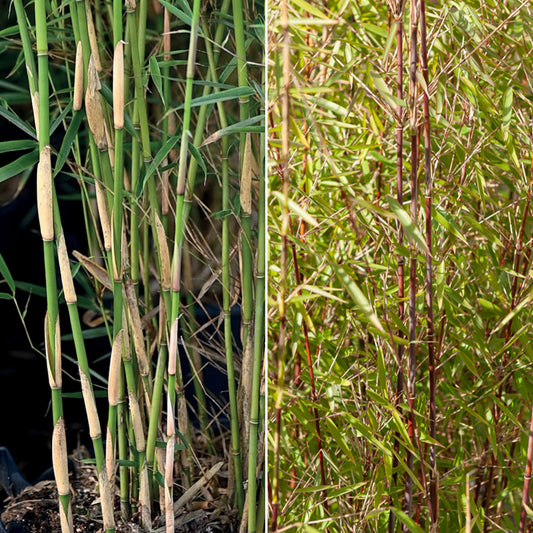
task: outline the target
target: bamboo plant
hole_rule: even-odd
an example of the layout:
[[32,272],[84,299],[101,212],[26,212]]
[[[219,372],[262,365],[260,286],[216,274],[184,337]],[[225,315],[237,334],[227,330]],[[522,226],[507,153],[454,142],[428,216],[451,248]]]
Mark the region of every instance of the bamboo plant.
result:
[[[151,531],[160,509],[168,531],[174,531],[176,514],[183,508],[178,498],[188,488],[196,498],[199,482],[220,485],[220,478],[196,450],[199,430],[204,434],[213,455],[222,451],[214,428],[232,443],[225,463],[230,471],[226,494],[216,506],[237,509],[236,517],[249,532],[262,529],[259,497],[262,466],[257,456],[263,434],[260,411],[264,340],[264,254],[265,238],[264,173],[258,165],[257,139],[262,129],[262,101],[250,78],[260,72],[262,42],[260,15],[256,5],[235,4],[231,13],[229,1],[201,12],[199,3],[175,5],[162,0],[149,14],[148,2],[102,2],[96,6],[86,0],[60,4],[35,3],[35,28],[29,27],[21,0],[14,4],[25,56],[40,154],[37,174],[38,210],[43,242],[48,310],[45,321],[45,347],[53,405],[53,457],[59,495],[62,531],[73,531],[67,463],[68,445],[62,407],[62,366],[59,288],[66,302],[79,368],[79,378],[94,452],[104,530],[114,532],[117,521],[131,520],[136,510],[142,530]],[[221,407],[231,426],[223,427],[205,397],[221,393],[204,389],[201,365],[213,364],[194,311],[206,306],[206,298],[225,320],[216,334],[222,341],[221,355],[227,359],[227,381],[216,386],[229,392],[230,405]],[[104,325],[110,379],[98,385],[108,389],[107,410],[95,398],[94,378],[80,314],[88,301]],[[61,220],[62,204],[55,189],[63,180],[73,180],[80,185],[79,201],[85,215],[87,250],[68,249]],[[192,352],[199,354],[193,360],[200,430],[184,392],[189,389],[183,360]],[[49,122],[60,116],[68,123],[61,146],[51,146]],[[231,320],[238,303],[247,311],[241,321],[242,341],[235,338]],[[183,270],[208,269],[212,273],[199,275],[192,286],[183,282]],[[50,59],[49,41],[67,66],[64,77],[57,61]],[[237,387],[253,404],[238,409]],[[239,452],[249,447],[250,468],[243,468]],[[244,115],[237,110],[239,99],[251,103]],[[240,345],[253,352],[239,364]],[[80,288],[92,284],[93,292],[78,299]],[[33,56],[31,35],[37,35],[37,65]],[[232,228],[243,226],[243,238],[235,241]],[[232,148],[244,163],[231,167]],[[207,182],[214,202],[203,205]],[[238,271],[237,252],[244,258],[243,272]],[[201,208],[208,213],[209,229],[203,224]],[[56,260],[60,268],[61,287],[56,285]],[[114,493],[120,494],[120,511],[114,507]],[[191,316],[184,341],[183,320]],[[257,234],[250,218],[258,213]],[[107,32],[111,27],[112,45],[108,45]],[[211,265],[201,256],[215,258]],[[241,379],[253,375],[249,384]],[[244,176],[243,185],[234,176]],[[206,182],[195,179],[202,173]]]
[[[273,427],[269,441],[272,529],[280,531],[459,531],[526,530],[530,514],[531,426],[530,265],[531,138],[528,73],[532,13],[530,5],[514,0],[494,11],[483,1],[440,6],[430,1],[383,2],[280,4],[269,13],[271,62],[269,68],[270,114],[269,285],[269,419]],[[300,364],[308,342],[313,358],[309,370]],[[319,459],[321,449],[326,459],[327,476],[324,484]],[[287,259],[288,246],[294,246],[297,255]],[[316,424],[321,428],[321,448],[316,437]],[[291,224],[304,230],[291,232]]]

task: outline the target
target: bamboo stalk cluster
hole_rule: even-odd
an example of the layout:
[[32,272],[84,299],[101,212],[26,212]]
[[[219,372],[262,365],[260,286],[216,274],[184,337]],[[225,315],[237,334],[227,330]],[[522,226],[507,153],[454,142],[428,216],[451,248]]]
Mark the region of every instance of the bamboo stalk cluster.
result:
[[[101,58],[104,42],[98,13],[89,1],[79,0],[68,5],[76,58],[69,57],[69,42],[61,44],[66,63],[73,61],[72,98],[64,112],[71,110],[70,126],[57,159],[71,157],[81,190],[90,256],[66,248],[54,179],[61,168],[54,169],[48,119],[54,111],[49,96],[49,81],[55,66],[49,64],[49,19],[59,28],[66,26],[62,19],[55,21],[56,3],[50,13],[44,0],[35,4],[38,62],[35,66],[22,0],[14,2],[26,61],[40,151],[37,175],[38,216],[44,248],[48,313],[45,320],[46,357],[53,404],[53,459],[59,495],[62,532],[73,531],[65,429],[62,405],[62,360],[56,263],[57,259],[77,356],[81,389],[95,456],[105,532],[116,531],[114,495],[119,492],[122,519],[127,520],[138,510],[142,527],[151,531],[154,512],[153,502],[158,500],[169,532],[174,531],[175,485],[190,490],[198,471],[208,476],[194,454],[192,423],[187,405],[179,346],[191,346],[195,353],[199,419],[206,437],[212,432],[202,387],[202,369],[193,329],[184,340],[184,315],[193,308],[194,296],[184,280],[183,268],[191,269],[190,237],[198,163],[206,171],[205,156],[198,150],[204,139],[206,125],[228,127],[226,84],[230,71],[217,69],[222,41],[228,37],[224,17],[233,16],[235,48],[240,115],[232,120],[234,133],[252,117],[258,125],[239,137],[240,215],[234,209],[230,177],[228,133],[221,132],[222,168],[216,173],[222,185],[222,215],[220,252],[224,353],[227,362],[229,387],[232,452],[229,457],[229,492],[242,519],[241,531],[254,532],[264,514],[259,494],[262,465],[258,458],[262,445],[261,409],[264,338],[265,267],[264,176],[255,161],[263,155],[256,150],[262,108],[249,109],[251,91],[248,73],[245,11],[239,0],[223,2],[219,23],[208,27],[195,0],[187,20],[188,48],[182,112],[177,112],[178,91],[171,85],[172,71],[180,62],[170,40],[181,12],[167,1],[157,5],[164,27],[161,59],[157,41],[146,71],[147,2],[113,1],[108,21],[113,29],[113,60],[110,77]],[[104,442],[80,317],[71,254],[79,261],[97,289],[112,296],[112,309],[106,309],[102,297],[97,302],[109,335],[110,349],[107,422]],[[246,355],[241,367],[236,366],[231,324],[232,308],[239,299],[243,306],[242,341]],[[160,92],[158,105],[148,104],[147,71]],[[236,387],[244,374],[254,378],[241,385],[240,394],[252,400],[239,412]],[[240,242],[229,235],[233,218],[242,229]],[[252,235],[251,214],[260,209],[257,238]],[[241,273],[233,273],[235,246],[241,254]],[[209,67],[204,69],[197,52],[200,39]],[[198,98],[197,76],[205,76],[202,96]],[[158,281],[159,295],[153,295],[152,276]],[[150,122],[152,112],[160,118],[159,126]],[[252,182],[260,180],[255,198]],[[90,133],[84,141],[84,123]],[[242,294],[236,292],[241,277]],[[184,297],[190,302],[186,312]]]

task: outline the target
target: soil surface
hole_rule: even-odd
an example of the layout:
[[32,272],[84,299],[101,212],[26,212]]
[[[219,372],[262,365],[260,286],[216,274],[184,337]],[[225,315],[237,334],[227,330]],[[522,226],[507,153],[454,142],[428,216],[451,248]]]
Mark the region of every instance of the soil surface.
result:
[[[61,530],[58,509],[58,499],[55,481],[43,481],[25,489],[16,497],[6,498],[0,517],[8,533],[59,533]],[[218,480],[214,478],[199,492],[197,499],[191,500],[185,508],[175,518],[175,533],[234,533],[237,529],[234,516],[225,505],[218,503],[221,497],[214,499],[211,494],[210,486],[225,485],[226,472],[220,471]],[[94,465],[78,464],[75,473],[71,473],[71,499],[74,533],[101,533],[103,529],[97,483],[96,470]],[[116,533],[146,533],[136,522],[136,515],[128,522],[121,519],[119,511],[119,498],[117,493],[116,500]],[[155,518],[153,532],[165,531],[164,519]]]

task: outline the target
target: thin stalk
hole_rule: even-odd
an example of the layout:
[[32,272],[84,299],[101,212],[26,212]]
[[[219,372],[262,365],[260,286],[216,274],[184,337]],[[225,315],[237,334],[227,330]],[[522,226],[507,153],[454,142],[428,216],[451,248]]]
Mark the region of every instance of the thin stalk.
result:
[[[411,40],[410,47],[411,54],[410,65],[410,109],[411,115],[410,120],[411,142],[411,197],[410,210],[412,223],[417,226],[418,191],[417,174],[418,167],[417,151],[417,81],[416,77],[417,67],[417,37],[419,13],[417,0],[413,0],[411,4],[410,19],[410,36]],[[415,243],[411,243],[410,250],[409,303],[409,357],[407,381],[407,395],[410,402],[414,404],[416,396],[415,385],[416,357],[416,326],[417,252]],[[406,472],[405,487],[405,511],[408,516],[412,517],[412,482],[411,473],[413,469],[413,455],[408,449],[406,460],[407,466],[410,472]],[[414,414],[411,410],[408,422],[408,435],[414,446],[416,442]],[[408,527],[404,525],[404,531],[408,531]]]
[[253,370],[252,393],[250,415],[250,430],[248,460],[248,532],[253,533],[257,532],[257,482],[256,473],[258,457],[258,452],[261,378],[263,365],[265,307],[265,249],[266,239],[265,232],[266,198],[264,173],[260,170],[259,196],[258,211],[258,232],[256,290],[255,294],[256,300],[254,327],[254,353]]
[[[37,71],[32,46],[31,40],[26,22],[26,14],[21,0],[14,0],[14,4],[17,22],[21,38],[25,62],[27,67],[28,81],[32,101],[34,116],[38,117],[38,105],[37,98],[38,94],[37,81]],[[38,129],[38,124],[36,124],[36,128]]]
[[[436,379],[433,301],[432,235],[432,205],[433,187],[431,169],[431,137],[429,107],[429,96],[427,88],[429,87],[425,4],[425,0],[420,0],[421,61],[421,67],[426,89],[423,92],[424,130],[424,160],[425,184],[426,245],[428,249],[426,253],[426,287],[428,358],[429,364],[429,391],[430,399],[429,416],[430,436],[435,442],[436,438]],[[438,479],[436,461],[436,443],[431,443],[430,448],[430,456],[429,460],[430,472],[430,499],[429,504],[431,531],[438,531]]]
[[[230,240],[229,217],[225,216],[222,221],[222,247],[221,256],[224,326],[224,336],[230,406],[232,443],[236,486],[235,503],[241,514],[244,506],[244,496],[240,435],[236,386],[235,377],[231,323],[231,293],[230,270]],[[223,136],[222,141],[222,211],[230,210],[229,191],[229,169],[228,165],[229,145],[228,136]],[[216,84],[218,80],[216,72],[216,61],[210,42],[206,39],[206,49],[209,61],[209,72],[211,80]],[[227,127],[227,121],[223,103],[219,101],[217,105],[221,127]],[[205,33],[207,29],[206,24],[202,22],[202,29]],[[215,87],[214,92],[218,92],[218,88]]]
[[[217,81],[217,76],[213,74],[213,70],[218,66],[218,58],[220,54],[220,46],[228,26],[220,21],[216,28],[214,41],[215,47],[214,51],[210,39],[205,39],[205,45],[209,63],[209,73],[208,80],[215,84]],[[190,158],[189,166],[187,176],[186,191],[185,195],[183,217],[186,224],[191,209],[196,179],[196,173],[198,164],[196,158]],[[211,106],[205,104],[200,106],[196,120],[196,129],[193,143],[196,147],[200,146],[204,135],[205,126]],[[221,19],[228,12],[231,0],[224,0],[220,9]],[[208,36],[208,27],[203,17],[201,21],[202,32]],[[211,86],[207,83],[203,89],[202,96],[205,97],[211,92]],[[220,90],[215,86],[212,91],[217,92]],[[218,103],[216,108],[220,109]]]
[[275,405],[274,447],[274,472],[271,480],[272,486],[272,500],[271,528],[274,533],[278,531],[278,517],[280,501],[279,488],[280,477],[281,435],[281,414],[283,403],[283,394],[285,374],[285,357],[287,349],[287,322],[285,301],[287,293],[287,256],[289,221],[289,210],[288,206],[289,192],[289,150],[290,128],[289,122],[290,102],[289,98],[290,84],[290,39],[288,15],[288,0],[281,0],[280,7],[282,39],[282,54],[283,84],[281,96],[282,112],[281,135],[281,169],[283,198],[281,208],[281,215],[282,219],[280,235],[281,239],[280,260],[280,275],[278,300],[279,332],[277,351],[277,371]]
[[[190,133],[191,107],[196,57],[200,9],[200,0],[194,0],[191,27],[187,67],[182,134],[179,156],[178,177],[176,192],[177,199],[176,208],[174,249],[172,256],[172,301],[170,315],[171,340],[174,333],[177,343],[177,335],[179,314],[181,283],[181,267],[184,232],[183,209],[187,178],[187,158]],[[178,405],[178,422],[180,429],[184,435],[188,435],[188,427],[183,427],[187,422],[186,407],[183,402],[183,395],[180,394]],[[179,364],[176,363],[177,381],[182,394],[183,388]],[[189,469],[190,457],[184,453],[183,458],[185,471]],[[171,408],[175,409],[175,403],[171,402]],[[169,394],[171,385],[169,375]],[[175,348],[170,346],[169,353]]]
[[[399,205],[403,206],[403,153],[404,111],[402,105],[398,104],[396,110],[396,166],[397,200]],[[397,98],[403,101],[403,15],[404,1],[400,0],[396,5],[395,19],[396,23],[397,87]],[[405,316],[404,300],[405,296],[405,286],[404,271],[405,261],[403,255],[398,254],[398,320],[403,323]],[[404,388],[402,367],[400,366],[397,373],[396,394],[393,405],[397,406],[404,392]],[[396,434],[394,440],[394,452],[392,461],[393,475],[393,486],[396,486],[398,458],[400,442]],[[391,511],[389,515],[388,533],[394,533],[395,527],[395,514]],[[404,246],[404,235],[402,223],[398,223],[398,246]],[[402,343],[397,343],[397,358],[401,365],[403,360],[404,348]],[[396,332],[399,338],[405,337],[401,328]]]
[[123,38],[122,34],[123,26],[122,22],[123,12],[122,13],[123,2],[120,0],[113,0],[113,45],[115,49],[118,42]]
[[532,406],[531,417],[527,453],[526,464],[524,476],[523,493],[522,497],[520,518],[519,533],[525,533],[526,520],[527,514],[527,507],[529,499],[529,491],[531,478],[533,455],[533,404]]
[[138,107],[139,118],[143,157],[146,163],[151,161],[150,137],[149,132],[147,108],[145,98],[140,57],[138,52],[139,48],[139,40],[138,29],[135,20],[136,7],[135,0],[126,0],[127,26],[129,30],[129,39],[131,46],[131,58],[133,69],[135,92],[135,103]]
[[68,309],[78,363],[78,367],[85,407],[88,419],[89,431],[94,448],[99,486],[105,533],[114,533],[115,529],[113,510],[113,500],[110,489],[108,473],[106,467],[101,430],[89,368],[82,331],[77,303],[77,296],[75,290],[64,237],[60,222],[58,205],[56,200],[54,204],[56,216],[55,221],[59,262],[64,294]]
[[[247,345],[249,338],[249,330],[252,318],[253,308],[253,263],[251,241],[251,210],[242,205],[241,225],[242,229],[241,245],[242,263],[242,317],[243,331],[242,335],[243,353],[247,354]],[[237,71],[239,87],[249,87],[248,79],[244,25],[244,10],[242,0],[232,0],[237,60]],[[244,122],[249,116],[249,96],[239,98],[240,120]],[[240,166],[241,176],[244,176],[246,136],[242,131],[240,137]],[[241,201],[251,195],[251,184],[243,182],[241,186]]]
[[72,531],[72,518],[70,500],[70,490],[68,478],[68,466],[62,399],[61,356],[55,257],[53,204],[54,190],[52,175],[49,121],[49,87],[48,42],[46,22],[46,8],[44,0],[35,0],[35,17],[38,63],[38,91],[39,101],[36,125],[38,135],[40,154],[37,175],[37,195],[39,222],[43,243],[47,301],[47,314],[45,320],[45,342],[50,385],[51,389],[54,433],[53,446],[54,474],[58,488],[61,528],[64,533]]
[[113,249],[113,271],[114,321],[113,333],[115,339],[122,327],[122,278],[123,274],[122,259],[122,227],[123,205],[124,157],[123,147],[124,129],[124,67],[123,44],[120,40],[115,47],[113,70],[113,104],[115,135],[115,155],[113,201],[113,231],[112,235]]
[[[74,288],[61,222],[59,208],[55,195],[53,195],[53,223],[62,282],[70,320],[79,368],[79,373],[82,384],[82,391],[88,417],[89,426],[95,454],[101,489],[102,512],[108,526],[105,531],[110,532],[114,531],[112,511],[112,502],[109,506],[110,499],[107,480],[100,477],[104,461],[103,446],[99,421],[96,411],[94,395],[77,306],[77,298]],[[15,2],[26,60],[28,67],[28,79],[30,90],[33,95],[35,86],[35,67],[33,56],[24,44],[29,37],[25,21],[25,14],[20,2],[16,0]],[[78,51],[76,61],[76,77],[74,93],[74,111],[80,110],[82,98],[80,94],[83,90],[83,75],[80,45]],[[107,519],[111,516],[111,520]]]
[[[126,461],[129,457],[129,448],[127,434],[127,415],[128,411],[125,399],[125,381],[123,369],[120,373],[119,392],[117,411],[118,439],[119,453],[119,460]],[[129,487],[130,483],[130,468],[122,464],[119,468],[120,484],[120,503],[122,516],[125,520],[129,520],[132,512]]]

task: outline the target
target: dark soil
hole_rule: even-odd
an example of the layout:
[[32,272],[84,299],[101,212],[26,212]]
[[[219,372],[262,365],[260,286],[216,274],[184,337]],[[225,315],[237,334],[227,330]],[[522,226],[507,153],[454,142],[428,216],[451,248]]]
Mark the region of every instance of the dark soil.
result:
[[[18,497],[9,497],[4,501],[5,506],[0,516],[8,533],[59,533],[61,530],[58,509],[58,499],[55,481],[42,481],[33,486],[27,487]],[[74,533],[98,533],[103,531],[95,467],[91,465],[79,465],[75,473],[71,474],[71,498]],[[191,503],[188,509],[175,518],[175,532],[184,533],[233,533],[237,530],[234,514],[220,503],[220,498],[214,500],[209,497],[209,484],[200,495],[198,500]],[[117,494],[116,499],[116,533],[146,533],[135,521],[135,516],[131,522],[125,522],[119,515],[119,499]],[[154,532],[165,532],[164,519],[156,518]],[[224,485],[226,480],[214,478],[211,483]],[[228,475],[220,472],[221,479]]]

